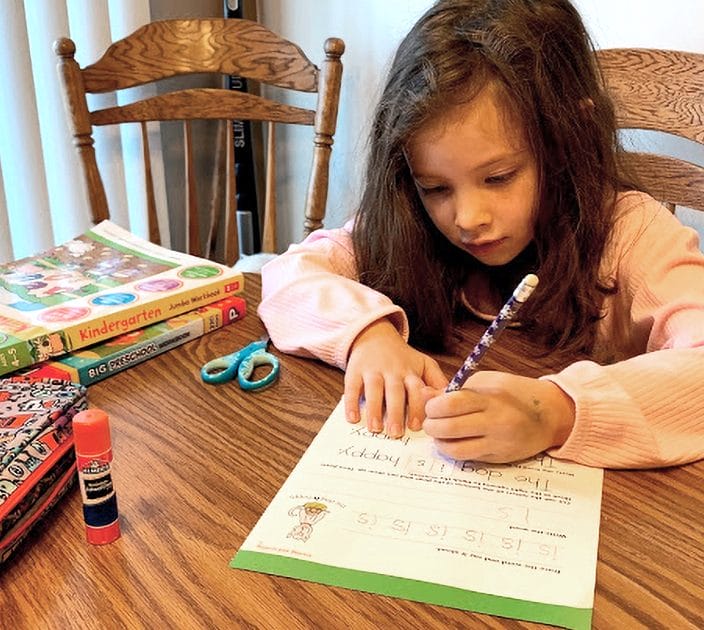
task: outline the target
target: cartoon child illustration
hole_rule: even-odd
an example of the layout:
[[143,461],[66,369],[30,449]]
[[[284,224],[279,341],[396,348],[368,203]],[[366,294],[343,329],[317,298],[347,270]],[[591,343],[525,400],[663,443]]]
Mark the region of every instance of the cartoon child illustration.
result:
[[317,502],[308,502],[294,507],[289,510],[288,514],[293,517],[298,516],[299,522],[291,530],[286,537],[304,541],[308,540],[312,532],[313,525],[324,517],[327,512],[327,505]]
[[43,335],[30,340],[32,347],[31,352],[37,361],[42,361],[47,360],[49,357],[64,353],[64,345],[60,333],[52,333],[48,335]]

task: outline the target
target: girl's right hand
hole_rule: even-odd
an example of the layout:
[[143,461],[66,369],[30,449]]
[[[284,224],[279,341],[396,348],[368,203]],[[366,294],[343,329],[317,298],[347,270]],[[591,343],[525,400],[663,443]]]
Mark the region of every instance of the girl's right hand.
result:
[[357,336],[350,349],[344,381],[345,418],[352,423],[358,422],[361,416],[360,409],[363,396],[368,430],[375,432],[385,431],[389,437],[402,437],[406,421],[410,430],[420,430],[425,416],[426,397],[422,392],[425,385],[438,389],[444,389],[448,381],[435,360],[409,346],[390,322],[384,319],[370,325]]

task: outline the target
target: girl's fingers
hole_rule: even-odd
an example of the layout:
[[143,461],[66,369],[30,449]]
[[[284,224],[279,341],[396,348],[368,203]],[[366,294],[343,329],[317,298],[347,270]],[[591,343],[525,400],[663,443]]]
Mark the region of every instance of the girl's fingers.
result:
[[425,415],[434,418],[452,417],[462,415],[484,412],[488,403],[487,397],[470,389],[463,389],[456,391],[447,393],[443,391],[432,397],[428,400],[425,406]]
[[404,432],[404,428],[406,412],[406,389],[403,382],[395,379],[386,381],[385,388],[386,434],[390,437],[401,437]]
[[[435,439],[435,447],[444,455],[456,460],[464,461],[469,460],[486,462],[490,463],[494,461],[494,455],[488,451],[488,444],[486,439],[482,437],[474,437],[476,438],[458,439]],[[498,457],[497,463],[502,460]]]
[[362,393],[362,382],[360,379],[351,377],[348,372],[345,377],[344,392],[344,407],[346,420],[351,423],[358,423],[360,419],[360,409]]
[[383,427],[384,380],[382,375],[378,374],[375,374],[364,377],[365,412],[367,421],[367,428],[373,432],[381,432]]
[[413,431],[420,430],[426,414],[425,405],[428,396],[425,392],[428,388],[441,393],[446,385],[446,380],[436,362],[426,358],[421,369],[421,373],[398,369],[396,365],[390,366],[386,372],[374,370],[366,373],[355,368],[348,369],[345,376],[344,408],[347,422],[355,423],[365,416],[368,429],[374,432],[384,431],[391,437],[400,437],[404,434],[405,424]]
[[450,439],[475,438],[487,435],[488,429],[484,414],[476,413],[465,414],[460,416],[433,417],[431,416],[426,417],[422,425],[425,432],[432,437],[440,439]]
[[407,394],[407,412],[408,428],[413,431],[417,431],[421,429],[423,420],[425,417],[425,403],[426,399],[423,394],[424,390],[423,381],[415,375],[405,377],[404,383]]

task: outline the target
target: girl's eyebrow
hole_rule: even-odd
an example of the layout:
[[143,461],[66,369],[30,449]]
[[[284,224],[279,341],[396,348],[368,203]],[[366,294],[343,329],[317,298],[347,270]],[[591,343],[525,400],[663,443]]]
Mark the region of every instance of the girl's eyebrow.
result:
[[478,170],[487,168],[510,159],[513,159],[524,153],[529,150],[526,148],[522,148],[515,151],[506,153],[492,158],[475,166],[473,170]]
[[[472,171],[483,170],[506,161],[514,159],[529,150],[526,148],[522,148],[515,151],[502,154],[491,158],[473,167]],[[411,175],[415,178],[430,177],[435,175],[431,173],[426,173],[414,169],[404,150]]]

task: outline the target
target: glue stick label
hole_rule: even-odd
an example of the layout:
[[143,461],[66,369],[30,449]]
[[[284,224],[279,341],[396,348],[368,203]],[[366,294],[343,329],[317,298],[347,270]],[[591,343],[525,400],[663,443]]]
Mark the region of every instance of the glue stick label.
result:
[[84,518],[89,542],[99,543],[110,542],[106,538],[111,540],[119,536],[117,499],[111,475],[110,452],[102,456],[86,458],[77,454],[77,466],[80,489],[82,497]]

